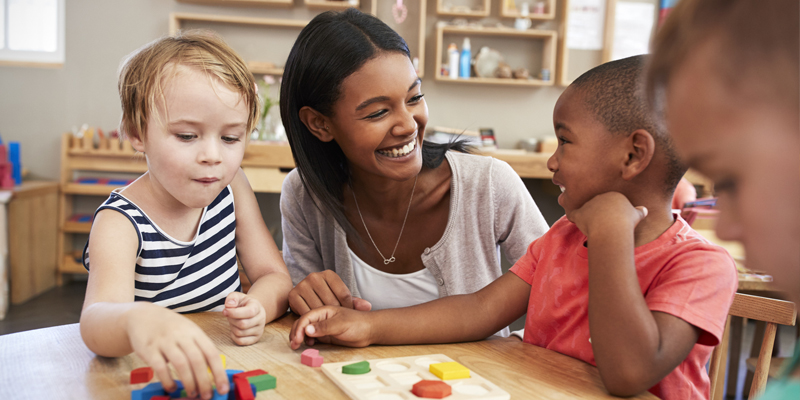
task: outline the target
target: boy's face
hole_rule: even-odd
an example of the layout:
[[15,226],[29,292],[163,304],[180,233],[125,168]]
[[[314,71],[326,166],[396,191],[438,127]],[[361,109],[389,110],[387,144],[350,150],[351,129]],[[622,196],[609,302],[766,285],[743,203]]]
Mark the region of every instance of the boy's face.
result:
[[[757,271],[765,271],[773,275],[776,284],[794,295],[796,300],[800,300],[800,177],[800,113],[796,99],[789,103],[751,96],[739,89],[731,89],[718,75],[714,69],[718,52],[697,48],[676,72],[667,89],[666,115],[668,127],[677,149],[688,164],[714,181],[720,212],[716,230],[721,239],[741,241],[746,249],[746,266]],[[778,79],[764,75],[765,79]]]
[[169,199],[173,199],[189,208],[201,208],[209,205],[232,180],[240,167],[244,153],[247,135],[248,108],[240,93],[230,88],[217,79],[195,68],[176,64],[174,76],[165,83],[163,101],[157,99],[157,113],[160,117],[154,116],[149,119],[145,142],[132,140],[132,144],[146,155],[151,182]]
[[555,106],[553,118],[555,133],[559,141],[558,147],[547,163],[548,168],[554,173],[553,182],[561,188],[562,192],[558,197],[558,201],[568,214],[601,193],[617,190],[619,171],[615,169],[615,163],[623,154],[618,145],[621,138],[611,133],[595,118],[593,113],[585,105],[582,92],[569,87],[560,97]]

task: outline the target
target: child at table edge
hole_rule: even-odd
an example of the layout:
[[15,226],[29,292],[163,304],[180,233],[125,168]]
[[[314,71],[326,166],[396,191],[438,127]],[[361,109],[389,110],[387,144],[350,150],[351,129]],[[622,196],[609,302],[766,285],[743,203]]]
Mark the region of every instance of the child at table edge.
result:
[[560,145],[547,164],[554,173],[553,181],[563,189],[558,201],[567,213],[542,237],[531,244],[526,254],[504,275],[477,293],[440,299],[414,307],[368,312],[332,307],[313,310],[296,321],[290,334],[291,348],[313,344],[315,338],[343,345],[442,343],[483,339],[527,313],[524,341],[566,354],[597,366],[605,386],[612,395],[631,396],[647,390],[665,399],[708,399],[710,385],[705,366],[715,345],[720,341],[729,308],[738,284],[734,261],[726,251],[702,238],[678,215],[670,212],[671,195],[686,169],[674,155],[669,137],[650,115],[641,88],[645,56],[637,56],[597,66],[574,81],[559,98],[554,111],[554,126]]
[[[148,171],[125,188],[115,189],[96,213],[84,255],[84,265],[90,273],[80,324],[82,337],[88,348],[100,356],[113,357],[134,353],[152,368],[166,391],[177,390],[167,364],[172,364],[189,397],[212,398],[212,381],[220,395],[229,392],[229,382],[218,350],[211,340],[195,323],[178,313],[220,311],[229,319],[231,340],[240,346],[259,342],[265,324],[286,312],[291,280],[275,244],[262,219],[255,195],[240,167],[249,135],[257,121],[259,104],[255,81],[241,58],[213,32],[188,31],[155,40],[128,56],[120,70],[119,89],[122,106],[121,131],[147,160]],[[237,258],[253,285],[247,294],[241,293]]]

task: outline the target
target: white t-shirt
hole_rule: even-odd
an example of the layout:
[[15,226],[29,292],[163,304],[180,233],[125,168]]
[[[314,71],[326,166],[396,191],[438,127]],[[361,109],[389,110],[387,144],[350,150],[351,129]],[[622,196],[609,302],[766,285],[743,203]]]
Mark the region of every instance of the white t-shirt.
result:
[[360,297],[372,303],[372,310],[406,307],[428,302],[439,298],[439,291],[437,281],[433,275],[427,268],[408,274],[390,274],[374,268],[359,258],[351,249],[349,252],[352,262],[356,283]]

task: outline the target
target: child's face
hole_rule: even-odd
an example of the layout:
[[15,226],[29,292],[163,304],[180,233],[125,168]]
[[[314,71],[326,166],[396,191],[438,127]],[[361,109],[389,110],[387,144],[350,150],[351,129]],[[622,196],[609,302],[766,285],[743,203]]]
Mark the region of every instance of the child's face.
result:
[[157,112],[161,117],[154,116],[149,119],[145,142],[132,140],[132,145],[146,154],[150,179],[156,188],[160,188],[177,201],[190,208],[202,208],[211,203],[224,187],[230,183],[240,167],[244,153],[247,135],[248,108],[240,93],[233,90],[214,77],[192,67],[177,65],[174,77],[165,84],[163,101],[158,101]]
[[553,182],[561,188],[562,192],[557,201],[568,214],[599,194],[615,190],[618,184],[615,178],[619,176],[615,171],[614,162],[621,156],[625,156],[619,150],[619,138],[612,134],[594,117],[592,112],[585,105],[582,92],[569,87],[560,97],[554,109],[553,120],[556,135],[559,141],[558,147],[547,163],[548,168],[554,173]]
[[[352,169],[395,180],[404,181],[418,174],[422,166],[421,147],[428,118],[427,106],[421,91],[421,83],[409,59],[403,54],[390,52],[381,55],[367,62],[357,71],[345,79],[342,84],[342,96],[334,106],[334,115],[331,119],[330,132],[348,159]],[[414,147],[408,153],[402,152],[403,146]],[[393,154],[395,148],[401,153]]]
[[677,71],[667,90],[667,123],[677,149],[689,165],[714,181],[720,212],[716,230],[721,239],[741,241],[746,249],[746,266],[757,271],[765,271],[773,275],[776,283],[800,298],[800,181],[800,117],[797,104],[782,104],[778,101],[761,99],[733,90],[720,79],[714,69],[713,51],[702,51],[697,49]]

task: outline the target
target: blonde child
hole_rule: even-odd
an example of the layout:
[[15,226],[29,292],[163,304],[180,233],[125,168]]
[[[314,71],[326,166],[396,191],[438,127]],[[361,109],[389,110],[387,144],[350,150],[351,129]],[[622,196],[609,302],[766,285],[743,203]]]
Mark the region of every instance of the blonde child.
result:
[[[128,186],[114,191],[97,211],[84,255],[84,265],[90,272],[80,326],[85,345],[100,356],[116,357],[134,352],[153,369],[167,391],[177,388],[166,365],[172,364],[190,397],[210,398],[213,389],[206,369],[210,368],[218,392],[227,393],[229,384],[216,347],[199,327],[179,313],[221,310],[229,321],[231,338],[241,346],[258,342],[265,324],[285,312],[291,281],[274,242],[264,224],[253,192],[240,167],[247,139],[256,122],[258,104],[254,80],[241,60],[221,39],[209,33],[194,31],[156,40],[134,53],[123,65],[118,84],[123,113],[120,127],[137,151],[145,155],[148,171]],[[237,256],[253,286],[246,295],[241,292],[237,264]]]
[[[800,3],[796,0],[680,0],[654,41],[654,54],[648,73],[648,89],[651,101],[665,112],[667,125],[681,154],[691,166],[715,181],[715,190],[719,199],[720,215],[716,228],[719,238],[742,241],[746,250],[747,264],[774,275],[774,283],[796,303],[800,303],[800,177],[800,47]],[[772,383],[762,399],[800,399],[800,342],[796,342],[793,360],[785,370],[784,377]]]
[[554,128],[560,144],[547,166],[554,173],[553,182],[563,189],[558,201],[567,213],[543,236],[532,243],[527,252],[508,273],[476,293],[448,297],[413,307],[367,313],[333,306],[316,309],[297,320],[290,334],[291,346],[296,349],[307,339],[326,336],[337,344],[352,345],[452,342],[482,339],[527,313],[524,341],[595,364],[609,393],[626,397],[647,390],[665,399],[707,399],[710,382],[704,368],[714,345],[718,344],[737,284],[736,268],[728,252],[704,240],[670,209],[672,194],[685,169],[675,158],[665,132],[653,124],[638,87],[645,58],[640,56],[606,63],[580,76],[561,96],[554,109]]

